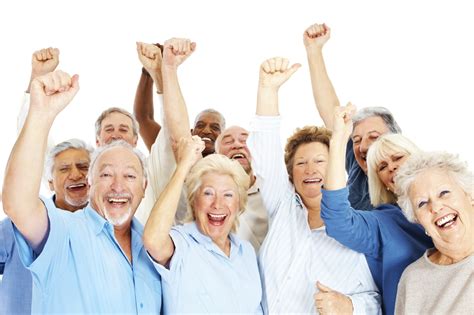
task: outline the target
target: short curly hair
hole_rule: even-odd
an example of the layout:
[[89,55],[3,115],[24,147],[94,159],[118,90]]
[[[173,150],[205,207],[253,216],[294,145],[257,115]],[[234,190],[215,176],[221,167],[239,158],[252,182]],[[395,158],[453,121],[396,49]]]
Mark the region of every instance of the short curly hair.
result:
[[321,143],[325,145],[329,148],[330,144],[330,140],[332,133],[330,130],[324,127],[310,126],[304,126],[306,127],[296,129],[292,136],[289,137],[285,146],[285,153],[284,157],[287,170],[289,176],[289,180],[293,183],[293,176],[292,172],[295,154],[298,148],[303,144],[315,142]]

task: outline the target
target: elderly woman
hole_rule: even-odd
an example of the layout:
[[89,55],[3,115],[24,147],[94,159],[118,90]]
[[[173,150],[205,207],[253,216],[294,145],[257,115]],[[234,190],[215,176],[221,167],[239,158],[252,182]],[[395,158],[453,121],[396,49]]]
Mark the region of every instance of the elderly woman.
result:
[[326,235],[324,224],[320,217],[321,186],[324,182],[328,158],[329,144],[331,132],[324,128],[310,127],[302,128],[289,138],[283,155],[280,139],[280,119],[278,111],[278,88],[297,70],[298,64],[288,68],[288,59],[274,58],[266,61],[261,65],[257,109],[257,116],[252,126],[252,131],[249,138],[255,170],[262,178],[261,195],[270,217],[268,234],[260,250],[259,259],[264,291],[263,312],[273,314],[302,313],[307,314],[343,313],[374,314],[380,313],[380,298],[364,256],[343,246]]
[[352,125],[351,116],[356,109],[351,105],[335,109],[333,134],[331,141],[328,170],[322,198],[322,208],[321,215],[326,225],[326,230],[329,236],[333,237],[344,245],[358,252],[365,254],[372,274],[376,283],[382,294],[384,314],[394,314],[394,309],[398,282],[403,271],[408,265],[420,257],[426,249],[432,246],[432,242],[425,234],[421,227],[408,221],[396,203],[398,198],[394,193],[394,178],[398,169],[410,155],[420,151],[411,141],[399,134],[390,134],[381,136],[369,149],[367,162],[368,166],[369,190],[372,204],[376,207],[374,211],[365,211],[355,210],[350,206],[348,189],[346,185],[345,162],[346,144],[352,132]]
[[406,268],[399,283],[396,307],[396,314],[474,314],[474,214],[473,175],[467,168],[466,164],[461,162],[457,157],[447,153],[424,153],[410,158],[399,171],[396,180],[397,191],[399,195],[399,202],[408,218],[413,222],[419,222],[433,241],[435,248],[427,250],[423,256]]
[[[241,240],[233,234],[238,224],[238,215],[246,206],[249,178],[238,162],[230,160],[225,156],[214,154],[200,160],[201,153],[205,146],[203,141],[198,136],[191,138],[181,139],[178,146],[178,156],[177,167],[169,183],[157,201],[146,224],[144,234],[144,244],[162,278],[164,313],[261,313],[261,302],[262,292],[255,251],[248,241]],[[190,221],[182,226],[172,226],[180,195],[185,181],[188,198],[188,217]]]

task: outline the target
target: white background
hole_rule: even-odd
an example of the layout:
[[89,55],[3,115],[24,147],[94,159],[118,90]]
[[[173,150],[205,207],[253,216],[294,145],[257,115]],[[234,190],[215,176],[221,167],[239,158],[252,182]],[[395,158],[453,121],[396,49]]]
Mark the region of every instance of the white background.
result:
[[473,36],[474,22],[469,1],[298,1],[223,1],[66,1],[3,1],[0,10],[0,61],[1,115],[0,177],[3,178],[5,164],[16,137],[16,117],[29,79],[31,52],[49,46],[60,48],[60,69],[80,75],[81,90],[76,98],[58,118],[53,127],[52,135],[56,143],[75,136],[94,144],[94,121],[101,111],[110,106],[118,106],[132,111],[133,100],[141,69],[135,50],[135,41],[161,42],[171,37],[188,37],[197,43],[197,50],[180,68],[181,86],[192,118],[203,108],[212,107],[223,112],[229,125],[238,124],[246,126],[254,113],[259,65],[265,58],[281,56],[304,65],[281,89],[280,108],[285,121],[281,136],[286,137],[298,126],[322,123],[316,112],[312,96],[302,35],[305,28],[316,22],[324,22],[332,28],[332,35],[324,50],[329,73],[342,104],[351,101],[359,107],[384,106],[392,110],[405,134],[425,150],[445,150],[460,154],[472,167],[474,160],[472,145],[473,126],[472,122],[474,58]]

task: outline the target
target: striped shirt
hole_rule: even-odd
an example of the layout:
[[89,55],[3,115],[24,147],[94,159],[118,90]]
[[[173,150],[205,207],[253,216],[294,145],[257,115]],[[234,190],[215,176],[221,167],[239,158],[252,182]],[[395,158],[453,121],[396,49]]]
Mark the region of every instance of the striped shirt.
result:
[[257,116],[252,125],[252,132],[247,142],[252,152],[254,170],[262,177],[261,194],[270,218],[269,231],[260,251],[259,264],[264,291],[263,306],[265,313],[317,313],[313,296],[317,291],[315,285],[317,281],[350,297],[354,308],[354,313],[365,314],[380,314],[380,297],[364,256],[345,247],[332,238],[328,237],[324,227],[311,230],[308,224],[308,212],[302,201],[289,181],[285,166],[280,138],[280,118]]

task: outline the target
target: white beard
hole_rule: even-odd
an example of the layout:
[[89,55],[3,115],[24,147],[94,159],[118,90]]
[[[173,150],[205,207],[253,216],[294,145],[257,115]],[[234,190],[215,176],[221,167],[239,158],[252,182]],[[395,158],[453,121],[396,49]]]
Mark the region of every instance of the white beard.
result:
[[116,226],[120,226],[124,224],[129,218],[131,214],[132,210],[130,206],[128,209],[128,210],[119,216],[110,216],[107,210],[105,209],[104,208],[104,213],[105,219],[113,225]]

